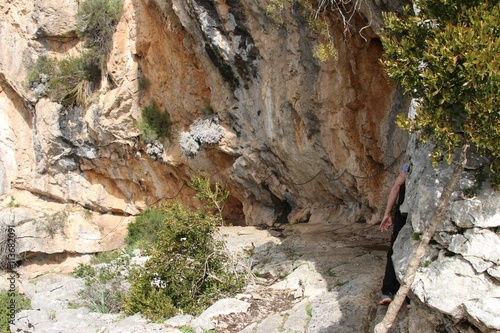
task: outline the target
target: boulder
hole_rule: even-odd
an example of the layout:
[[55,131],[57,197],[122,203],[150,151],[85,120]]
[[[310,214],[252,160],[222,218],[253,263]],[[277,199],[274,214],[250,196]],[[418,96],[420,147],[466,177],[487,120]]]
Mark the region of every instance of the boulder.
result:
[[37,34],[47,38],[76,38],[76,14],[78,10],[78,2],[67,0],[63,1],[53,0],[36,0],[34,3],[34,9],[33,16],[38,28]]

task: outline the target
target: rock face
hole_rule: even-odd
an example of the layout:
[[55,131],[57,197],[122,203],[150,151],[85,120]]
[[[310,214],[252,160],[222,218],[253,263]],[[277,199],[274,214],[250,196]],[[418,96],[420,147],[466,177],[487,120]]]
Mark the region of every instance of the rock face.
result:
[[[14,228],[15,232],[14,236],[16,259],[22,263],[22,269],[19,273],[25,278],[33,278],[49,272],[70,273],[77,264],[88,262],[92,254],[123,248],[128,224],[134,220],[134,216],[127,216],[108,214],[98,214],[76,205],[47,202],[27,193],[16,192],[12,197],[0,202],[0,227],[7,225]],[[19,204],[22,202],[30,202],[29,207]],[[4,289],[5,281],[1,281],[0,289]]]
[[[74,202],[98,211],[134,214],[159,200],[176,196],[186,202],[192,201],[193,192],[185,184],[197,170],[205,170],[217,181],[223,182],[232,194],[227,206],[227,219],[238,225],[304,220],[328,222],[340,217],[351,220],[376,220],[384,203],[384,192],[396,171],[391,164],[405,150],[405,138],[392,122],[404,103],[401,92],[389,85],[379,65],[382,48],[378,35],[381,9],[398,9],[401,4],[371,3],[352,18],[350,30],[344,34],[344,25],[335,14],[328,18],[339,58],[321,62],[312,56],[314,48],[321,40],[309,27],[297,8],[286,8],[282,14],[287,24],[279,26],[266,14],[266,1],[191,2],[177,1],[124,1],[124,12],[114,37],[113,46],[99,92],[88,108],[65,108],[44,98],[39,99],[21,83],[39,55],[62,57],[77,53],[81,46],[76,37],[74,15],[79,8],[73,0],[64,3],[47,1],[15,1],[1,5],[5,14],[0,21],[2,32],[0,42],[6,51],[0,57],[2,118],[0,136],[1,161],[0,166],[1,193],[7,193],[14,187],[65,202]],[[139,143],[136,124],[141,108],[152,100],[170,113],[173,123],[173,137],[162,142],[163,151]],[[194,158],[188,159],[181,152],[179,138],[206,112],[216,113],[225,132],[217,144],[203,144]],[[154,151],[156,158],[149,157],[147,151]],[[372,25],[364,23],[371,17]]]
[[[121,247],[127,222],[145,208],[165,199],[175,198],[193,206],[199,205],[187,183],[201,169],[232,192],[226,206],[226,221],[236,225],[279,224],[289,222],[348,224],[367,221],[376,222],[385,205],[386,195],[402,163],[408,138],[393,125],[396,115],[407,110],[408,104],[400,89],[389,84],[378,62],[383,49],[378,35],[382,11],[400,9],[404,1],[388,0],[364,0],[348,23],[334,12],[327,17],[330,34],[339,56],[322,62],[314,57],[314,49],[324,39],[310,28],[298,5],[287,4],[281,14],[284,25],[277,25],[267,13],[267,0],[182,1],[178,0],[124,0],[124,12],[115,32],[105,74],[87,107],[64,107],[32,92],[23,84],[36,59],[42,55],[61,58],[79,53],[83,47],[75,32],[78,0],[16,0],[0,2],[0,195],[3,199],[2,209],[14,201],[22,206],[3,210],[1,217],[4,223],[18,226],[18,252],[32,258],[35,265],[46,255],[77,256]],[[466,198],[462,191],[473,186],[473,179],[464,176],[458,191],[413,288],[414,300],[421,303],[414,312],[414,329],[456,326],[464,329],[463,319],[485,332],[500,329],[498,321],[499,277],[498,258],[499,197],[486,186],[476,197]],[[428,151],[419,146],[410,153],[414,167],[410,178],[411,222],[401,234],[395,260],[401,272],[413,246],[412,235],[422,231],[450,171],[445,167],[434,169],[428,164]],[[154,100],[173,120],[172,138],[152,143],[141,143],[137,124],[142,108]],[[58,221],[53,214],[67,211],[69,223],[58,229],[44,229],[44,221]],[[197,126],[208,121],[214,130],[209,142],[200,137]],[[86,221],[84,209],[68,212],[67,203],[93,211],[92,219]],[[186,157],[180,141],[185,139],[192,154]],[[311,323],[320,330],[325,321],[319,317]],[[463,285],[474,286],[474,291],[463,292]],[[328,295],[320,300],[335,307]],[[54,203],[59,206],[33,207],[38,201],[48,206]]]
[[[412,291],[418,302],[424,304],[419,309],[420,313],[415,322],[416,327],[458,326],[460,331],[467,331],[467,327],[456,323],[467,319],[483,332],[500,331],[500,318],[498,310],[500,298],[499,257],[500,237],[498,230],[500,226],[500,194],[492,190],[487,182],[482,185],[482,189],[472,196],[470,190],[476,186],[475,171],[481,162],[474,154],[470,154],[467,169],[463,172],[459,188],[454,193],[445,219],[439,226],[434,239],[412,286]],[[412,170],[407,179],[407,192],[410,208],[409,221],[398,237],[394,258],[396,268],[402,278],[408,260],[417,242],[413,238],[423,231],[431,215],[443,188],[451,175],[453,167],[443,163],[436,167],[432,167],[428,158],[431,148],[413,141],[409,146],[411,156]],[[436,310],[442,315],[435,316]]]

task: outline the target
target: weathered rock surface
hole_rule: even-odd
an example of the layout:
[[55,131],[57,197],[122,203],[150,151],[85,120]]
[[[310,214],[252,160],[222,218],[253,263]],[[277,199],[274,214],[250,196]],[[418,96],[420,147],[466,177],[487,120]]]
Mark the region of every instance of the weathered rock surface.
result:
[[76,205],[63,204],[55,202],[49,203],[25,192],[16,193],[16,197],[7,198],[0,203],[0,224],[11,226],[15,228],[15,249],[18,260],[22,261],[23,265],[22,273],[24,277],[31,278],[48,272],[69,273],[80,262],[87,262],[91,254],[123,248],[128,223],[135,217],[106,214],[97,214]]
[[[163,198],[176,196],[186,202],[191,202],[192,192],[183,184],[199,169],[208,171],[215,180],[223,181],[232,192],[226,217],[236,224],[256,224],[290,220],[332,221],[339,217],[352,220],[376,220],[384,203],[384,193],[396,170],[389,167],[405,148],[405,137],[392,125],[404,102],[401,92],[388,84],[378,62],[382,49],[376,33],[381,25],[381,10],[399,9],[398,1],[365,3],[351,22],[354,32],[366,26],[363,16],[373,24],[344,40],[344,26],[336,17],[331,18],[331,31],[340,57],[322,63],[313,57],[313,48],[319,41],[304,19],[289,8],[283,12],[287,24],[279,28],[266,13],[267,2],[257,1],[198,2],[170,1],[124,1],[124,12],[114,37],[113,47],[98,95],[87,109],[66,108],[35,96],[22,83],[36,58],[43,54],[60,58],[76,52],[82,47],[75,38],[75,14],[79,7],[75,1],[19,1],[2,4],[1,43],[5,52],[0,55],[0,100],[3,119],[0,134],[1,163],[0,174],[1,193],[8,193],[13,187],[68,202],[74,202],[102,212],[122,212],[136,214],[145,207]],[[153,99],[169,112],[174,123],[173,138],[165,141],[161,159],[147,155],[148,148],[137,140],[136,120],[140,117],[140,108]],[[180,135],[203,116],[204,109],[216,113],[226,134],[218,144],[202,143],[204,149],[191,160],[183,156],[179,144]],[[148,81],[147,89],[139,88],[139,80]],[[386,169],[375,178],[363,179]]]
[[[403,1],[381,0],[363,1],[346,34],[343,23],[334,13],[328,20],[339,58],[320,62],[313,57],[313,49],[322,39],[308,27],[298,8],[284,10],[284,26],[276,26],[266,12],[267,1],[255,0],[199,1],[124,0],[124,12],[114,36],[113,47],[100,87],[87,108],[64,108],[30,91],[23,83],[32,65],[41,54],[61,58],[78,53],[82,46],[75,33],[75,15],[79,4],[72,0],[15,0],[0,2],[0,191],[5,207],[11,198],[21,205],[1,211],[3,222],[18,226],[18,251],[28,257],[23,268],[26,277],[33,278],[47,271],[67,272],[75,263],[88,259],[85,254],[121,247],[128,218],[164,198],[176,198],[194,206],[193,192],[186,183],[197,170],[206,170],[214,180],[222,182],[232,193],[226,206],[226,220],[236,225],[280,224],[290,222],[324,223],[326,230],[313,229],[319,239],[306,232],[298,238],[262,246],[261,250],[274,248],[271,263],[255,270],[277,276],[285,270],[290,277],[277,283],[278,288],[292,288],[303,297],[296,304],[268,315],[244,329],[248,332],[268,332],[276,329],[296,327],[305,319],[310,331],[366,331],[369,323],[351,322],[352,316],[378,317],[372,306],[378,286],[377,266],[383,267],[382,254],[352,256],[352,248],[343,253],[347,239],[361,251],[364,247],[348,233],[330,243],[327,222],[352,232],[353,222],[377,221],[407,145],[406,136],[393,125],[396,114],[404,112],[408,104],[399,89],[388,84],[378,62],[383,49],[378,35],[382,10],[398,10]],[[463,193],[474,185],[474,178],[465,175],[457,192],[412,290],[416,309],[411,311],[409,323],[401,321],[400,331],[422,332],[440,329],[487,332],[498,329],[498,286],[500,279],[497,252],[500,198],[487,185],[474,197],[465,197]],[[432,168],[427,162],[428,150],[419,148],[410,152],[414,169],[408,180],[412,213],[397,245],[395,260],[401,273],[415,243],[409,239],[423,230],[442,188],[451,171],[446,167]],[[136,123],[141,108],[153,100],[170,113],[174,125],[172,138],[149,147],[139,141]],[[202,143],[200,151],[190,160],[183,155],[179,142],[182,134],[209,112],[216,113],[225,134],[217,144]],[[67,212],[69,224],[55,232],[42,226],[54,213],[66,210],[66,203],[93,210],[92,219],[86,221],[84,209]],[[32,321],[50,329],[53,317],[46,312],[36,311]],[[116,331],[125,330],[109,322],[110,317],[94,315],[100,325]],[[54,315],[60,319],[91,314],[60,309]],[[136,331],[144,331],[149,324],[135,316],[123,325],[137,324]],[[288,256],[296,245],[306,261]],[[454,285],[474,286],[477,291],[464,292]],[[341,257],[359,265],[337,265]],[[366,277],[359,267],[370,269],[371,277]],[[60,330],[69,331],[71,326],[61,326]]]
[[[463,173],[460,187],[454,194],[445,218],[440,225],[425,259],[417,274],[412,290],[418,300],[424,304],[422,313],[427,306],[437,311],[432,315],[420,315],[420,320],[423,327],[428,327],[427,319],[433,326],[457,324],[461,320],[469,320],[483,332],[490,332],[500,330],[500,312],[491,308],[500,300],[500,279],[498,281],[500,237],[498,230],[500,223],[500,194],[492,190],[487,182],[482,185],[482,189],[471,197],[466,191],[476,185],[474,170],[480,161],[472,153],[469,158],[468,167]],[[413,238],[424,230],[444,185],[451,175],[453,167],[443,163],[436,167],[432,167],[428,158],[429,147],[413,142],[410,148],[412,170],[407,181],[407,193],[410,207],[409,221],[398,237],[394,258],[396,269],[403,276],[408,259],[417,243]],[[467,324],[458,329],[467,330]]]

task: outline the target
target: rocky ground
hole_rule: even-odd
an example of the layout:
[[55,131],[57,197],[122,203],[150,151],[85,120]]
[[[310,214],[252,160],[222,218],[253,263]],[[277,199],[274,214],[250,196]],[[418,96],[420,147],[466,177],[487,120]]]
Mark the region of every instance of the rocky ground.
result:
[[[301,332],[318,333],[371,332],[376,324],[383,316],[387,308],[377,305],[389,235],[378,232],[377,227],[359,223],[350,225],[306,224],[287,225],[275,230],[266,230],[253,227],[225,227],[220,230],[228,241],[228,248],[234,252],[245,251],[253,256],[245,263],[255,273],[255,281],[233,299],[220,300],[198,317],[180,316],[172,318],[163,323],[149,323],[138,314],[129,318],[118,314],[106,314],[94,313],[84,308],[74,309],[68,308],[70,303],[76,299],[84,281],[62,274],[47,274],[23,283],[23,289],[31,299],[33,309],[19,313],[11,330],[17,332],[205,332],[239,332],[244,333]],[[407,309],[403,309],[392,332],[408,332]]]

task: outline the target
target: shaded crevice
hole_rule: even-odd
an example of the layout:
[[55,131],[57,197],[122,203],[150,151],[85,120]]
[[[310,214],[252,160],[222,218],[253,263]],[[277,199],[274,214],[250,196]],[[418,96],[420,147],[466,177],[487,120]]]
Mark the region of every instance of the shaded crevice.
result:
[[230,65],[225,62],[222,56],[218,53],[213,45],[208,42],[205,46],[205,50],[208,56],[212,62],[219,72],[224,81],[229,84],[230,88],[234,90],[235,89],[239,88],[240,84],[233,71]]
[[269,193],[273,206],[276,218],[274,224],[288,224],[288,216],[292,211],[293,209],[290,203],[286,200],[282,200],[277,196],[270,190],[268,185],[264,184],[260,185]]
[[34,252],[29,252],[29,251],[22,254],[22,258],[19,263],[23,266],[26,266],[34,264],[40,265],[51,264],[63,264],[67,259],[72,258],[77,258],[91,255],[95,254],[94,252],[84,253],[78,253],[65,251],[61,252],[54,253]]

